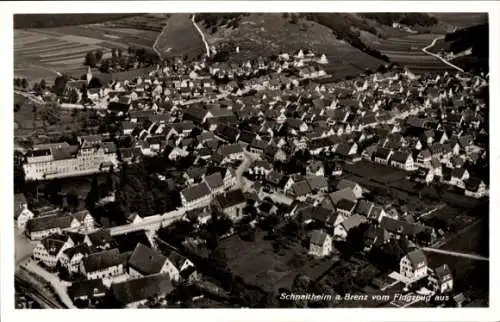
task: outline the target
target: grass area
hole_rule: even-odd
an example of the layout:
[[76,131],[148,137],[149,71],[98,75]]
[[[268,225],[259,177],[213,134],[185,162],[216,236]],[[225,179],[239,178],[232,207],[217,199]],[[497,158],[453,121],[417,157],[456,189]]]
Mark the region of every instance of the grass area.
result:
[[407,177],[409,173],[403,170],[363,160],[355,164],[345,164],[343,167],[344,171],[369,180],[374,180],[378,182],[387,184],[393,182],[398,181]]
[[278,291],[279,288],[290,288],[297,274],[303,273],[314,279],[322,275],[333,263],[331,258],[325,259],[312,259],[307,257],[307,249],[296,243],[291,243],[276,253],[273,251],[272,242],[264,239],[265,232],[259,231],[254,242],[243,241],[239,236],[233,236],[223,241],[220,245],[225,251],[229,266],[233,273],[242,277],[245,282],[260,287],[266,291]]
[[124,18],[132,16],[141,15],[140,13],[114,14],[109,13],[89,14],[84,14],[77,13],[73,14],[14,14],[14,29],[31,28],[42,28],[62,26],[87,24]]
[[189,14],[182,14],[172,14],[168,19],[166,27],[159,37],[156,48],[161,53],[164,58],[188,56],[188,59],[193,59],[205,52],[205,48],[201,36],[193,25]]

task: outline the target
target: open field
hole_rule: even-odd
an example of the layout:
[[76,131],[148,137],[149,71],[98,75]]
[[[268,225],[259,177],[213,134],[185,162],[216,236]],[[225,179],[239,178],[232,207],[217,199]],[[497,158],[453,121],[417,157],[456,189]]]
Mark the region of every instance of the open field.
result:
[[447,13],[441,12],[443,13],[429,13],[438,19],[443,22],[461,28],[467,27],[484,23],[488,21],[488,13],[469,13],[463,12],[451,13]]
[[[291,243],[288,247],[274,253],[271,242],[263,239],[265,232],[258,231],[255,242],[244,241],[238,236],[233,236],[221,242],[220,247],[222,247],[225,251],[229,266],[233,273],[242,277],[245,282],[260,287],[266,291],[278,291],[279,288],[290,288],[297,274],[303,273],[315,280],[330,268],[333,263],[332,258],[314,260],[308,259],[306,249],[300,245]],[[297,260],[302,257],[304,261],[296,265],[291,263]]]
[[346,42],[336,38],[330,29],[315,22],[303,20],[296,24],[289,23],[280,13],[269,13],[263,14],[253,13],[246,16],[242,16],[237,29],[226,26],[219,26],[214,34],[201,21],[198,25],[202,28],[209,44],[214,45],[227,43],[240,47],[240,53],[232,55],[231,61],[243,61],[256,58],[260,55],[264,56],[279,53],[285,51],[295,55],[300,49],[311,49],[318,54],[325,54],[330,63],[325,66],[325,70],[333,75],[342,74],[342,76],[357,75],[366,69],[374,69],[384,62],[373,57],[353,47]]
[[382,39],[365,37],[372,46],[384,54],[388,56],[391,61],[408,67],[413,71],[419,72],[434,71],[453,70],[451,67],[443,63],[438,59],[423,52],[422,49],[429,45],[433,40],[440,35],[436,34],[417,34],[408,36]]
[[172,14],[169,18],[165,27],[158,39],[156,48],[164,58],[183,56],[187,55],[188,59],[195,58],[206,51],[201,36],[193,25],[189,14],[178,14]]
[[32,81],[38,81],[43,78],[49,81],[57,76],[57,72],[64,73],[77,77],[86,72],[86,66],[83,66],[85,54],[89,51],[102,50],[105,58],[110,56],[111,48],[116,47],[126,50],[128,46],[144,47],[151,48],[158,33],[153,31],[137,30],[134,34],[128,29],[123,30],[119,28],[115,29],[105,28],[103,24],[96,24],[92,25],[70,26],[64,27],[14,30],[14,71],[15,77],[22,77]]

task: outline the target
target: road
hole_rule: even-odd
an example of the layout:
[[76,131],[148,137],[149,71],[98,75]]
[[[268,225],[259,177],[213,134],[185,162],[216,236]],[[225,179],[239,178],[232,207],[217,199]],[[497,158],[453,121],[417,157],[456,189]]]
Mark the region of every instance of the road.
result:
[[36,104],[43,104],[46,102],[42,100],[44,99],[39,98],[32,94],[25,92],[17,90],[14,89],[14,93],[22,96],[28,98],[28,99]]
[[488,261],[489,261],[489,259],[485,257],[479,255],[471,254],[464,253],[446,250],[440,249],[431,248],[427,247],[424,247],[421,249],[427,252],[431,252],[443,254],[453,256],[461,257],[475,260]]
[[237,181],[238,187],[244,191],[242,192],[244,192],[248,191],[249,187],[243,175],[255,161],[259,159],[261,157],[257,154],[246,151],[244,153],[244,157],[243,161],[236,170],[235,173]]
[[53,291],[49,288],[47,284],[44,285],[42,282],[25,269],[21,267],[16,269],[15,276],[15,281],[16,287],[21,293],[29,295],[40,304],[41,307],[46,308],[65,308],[58,300]]
[[200,35],[205,46],[206,52],[207,57],[210,57],[210,48],[207,42],[204,34],[197,24],[196,25],[195,18],[195,14],[193,14],[191,19],[194,26],[196,28]]
[[444,35],[436,37],[428,46],[427,46],[423,48],[422,49],[423,52],[436,58],[440,60],[447,65],[463,73],[464,71],[463,69],[449,62],[437,54],[433,53],[428,51],[428,49],[435,45],[436,42],[441,39],[444,39],[445,36]]
[[164,32],[166,32],[168,24],[167,22],[163,28],[159,35],[157,37],[152,47],[155,52],[158,56],[161,62],[163,59],[161,53],[160,53],[156,47],[157,47],[158,42],[161,37],[163,37]]
[[141,222],[139,223],[123,225],[110,228],[110,233],[112,236],[125,234],[136,231],[143,230],[156,230],[162,227],[168,226],[175,221],[181,219],[184,214],[185,214],[186,210],[185,208],[179,208],[179,209],[160,215],[152,216],[143,218]]

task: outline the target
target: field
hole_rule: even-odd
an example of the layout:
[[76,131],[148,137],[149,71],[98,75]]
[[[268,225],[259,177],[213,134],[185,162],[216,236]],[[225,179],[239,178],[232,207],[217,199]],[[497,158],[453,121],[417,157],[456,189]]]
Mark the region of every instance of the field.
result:
[[195,58],[206,51],[201,36],[194,26],[192,22],[189,14],[172,14],[169,18],[166,26],[158,39],[156,48],[164,58],[183,56],[187,55],[188,59]]
[[422,34],[408,35],[401,37],[393,37],[385,39],[381,39],[365,33],[363,38],[373,47],[389,57],[392,62],[398,63],[409,68],[413,71],[417,72],[436,71],[452,70],[451,67],[443,63],[438,59],[423,52],[422,49],[426,47],[436,38],[440,36],[439,34]]
[[326,71],[339,78],[351,75],[358,75],[362,71],[379,67],[383,62],[353,47],[346,42],[336,38],[330,29],[317,23],[303,20],[296,24],[292,24],[279,13],[269,13],[263,14],[253,13],[247,16],[242,16],[237,29],[219,25],[215,33],[205,27],[202,22],[199,23],[210,45],[228,43],[240,47],[240,53],[232,55],[231,61],[243,61],[256,58],[260,55],[264,56],[279,53],[285,51],[291,54],[295,54],[301,49],[311,49],[318,54],[325,54],[330,63],[324,67]]
[[432,13],[430,14],[443,22],[457,27],[459,28],[463,28],[484,23],[488,21],[488,13],[467,13],[463,12],[461,13]]
[[[280,288],[290,288],[297,274],[303,273],[314,279],[322,275],[333,263],[332,259],[313,260],[306,258],[307,249],[297,244],[291,244],[286,248],[275,253],[273,249],[271,242],[263,239],[265,232],[259,232],[255,242],[242,241],[239,236],[233,236],[221,242],[220,245],[225,251],[229,266],[233,273],[242,277],[245,282],[260,287],[266,291],[276,291]],[[301,258],[304,260],[295,266],[292,262]]]
[[127,46],[146,47],[151,48],[158,34],[158,32],[135,29],[105,28],[103,24],[96,24],[92,25],[70,26],[64,27],[14,30],[14,71],[15,77],[23,77],[35,82],[43,78],[49,81],[55,78],[58,72],[77,77],[86,72],[86,68],[83,64],[85,55],[88,51],[103,50],[105,58],[111,56],[111,48],[117,47],[126,50]]

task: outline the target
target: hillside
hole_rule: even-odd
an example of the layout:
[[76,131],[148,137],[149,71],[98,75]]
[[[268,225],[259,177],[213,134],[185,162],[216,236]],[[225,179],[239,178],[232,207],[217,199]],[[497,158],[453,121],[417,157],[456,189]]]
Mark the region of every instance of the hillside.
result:
[[14,29],[37,28],[45,28],[66,26],[87,24],[104,22],[112,20],[116,20],[130,17],[144,15],[139,13],[124,14],[122,13],[115,14],[109,13],[100,13],[98,14],[15,14],[13,19],[14,21]]
[[476,26],[468,27],[446,35],[445,39],[447,51],[457,54],[465,51],[470,48],[471,52],[470,55],[459,57],[452,60],[453,63],[465,69],[476,73],[481,71],[488,72],[489,58],[489,24],[482,24]]
[[[277,13],[223,14],[196,14],[197,23],[203,30],[209,44],[218,48],[226,46],[232,48],[239,46],[240,52],[237,56],[233,50],[230,54],[233,61],[242,61],[256,58],[260,55],[272,55],[285,51],[291,53],[295,53],[302,49],[309,49],[319,54],[325,54],[330,63],[324,68],[335,76],[342,77],[357,75],[367,69],[372,70],[387,62],[387,58],[360,42],[355,30],[343,27],[338,24],[327,22],[328,15],[307,16],[297,14]],[[362,27],[369,29],[369,25]]]

